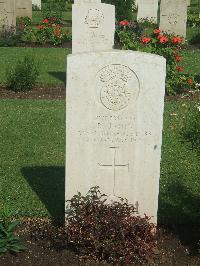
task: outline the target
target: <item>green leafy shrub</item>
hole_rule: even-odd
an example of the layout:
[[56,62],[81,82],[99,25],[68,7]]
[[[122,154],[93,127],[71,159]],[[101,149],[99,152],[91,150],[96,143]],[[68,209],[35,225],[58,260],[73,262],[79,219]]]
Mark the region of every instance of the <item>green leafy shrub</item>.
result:
[[19,239],[19,238],[14,235],[14,231],[19,224],[21,222],[17,221],[13,222],[12,219],[12,218],[16,212],[11,211],[7,208],[4,206],[0,206],[0,254],[9,251],[13,253],[17,253],[21,251],[25,250],[25,249],[24,245],[20,244]]
[[189,41],[191,45],[192,44],[198,44],[200,48],[200,31],[195,33],[194,33]]
[[28,91],[32,89],[36,83],[39,74],[38,67],[33,57],[31,56],[26,56],[21,60],[19,60],[15,66],[7,71],[7,87],[12,90],[16,92],[23,91]]
[[0,36],[0,47],[4,47],[15,46],[19,40],[19,36],[15,34],[15,29],[16,31],[15,27],[9,27],[9,28],[4,25],[1,27]]
[[7,252],[16,253],[23,251],[26,249],[24,245],[20,243],[20,242],[19,238],[14,235],[14,231],[20,222],[19,221],[15,221],[8,226],[3,225],[3,223],[0,223],[0,254],[3,253]]
[[200,105],[191,105],[187,113],[184,125],[182,129],[181,134],[184,138],[187,141],[191,143],[193,148],[196,149],[200,154]]
[[119,199],[119,202],[106,203],[108,197],[100,192],[98,187],[92,187],[85,197],[79,193],[72,198],[69,202],[69,206],[66,211],[67,217],[67,226],[66,230],[69,243],[71,243],[78,253],[80,258],[95,261],[103,261],[109,263],[113,263],[116,265],[128,265],[134,262],[135,263],[148,262],[154,255],[155,239],[151,232],[155,229],[154,225],[149,223],[149,218],[146,216],[142,218],[135,215],[136,211],[135,207],[123,199]]
[[110,4],[115,5],[116,15],[117,22],[125,19],[130,20],[134,19],[133,18],[133,10],[135,7],[135,0],[106,0],[102,1],[102,2]]
[[31,28],[25,28],[23,31],[23,32],[20,38],[20,41],[25,43],[34,44],[38,42],[37,35],[35,30]]
[[117,34],[121,44],[122,44],[122,49],[135,50],[143,52],[152,53],[157,54],[166,58],[167,62],[166,92],[169,95],[174,95],[178,93],[186,92],[190,90],[194,90],[196,87],[193,76],[190,76],[183,73],[184,69],[181,65],[181,62],[183,59],[181,52],[184,47],[184,41],[182,37],[169,35],[162,32],[158,29],[154,29],[151,33],[145,32],[140,31],[140,34],[136,33],[133,28],[134,24],[124,20],[119,23],[119,27],[117,29]]
[[30,18],[28,17],[17,17],[16,21],[17,29],[22,30],[24,30],[26,27],[31,25],[31,23],[32,23]]
[[198,15],[199,14],[188,14],[187,19],[187,26],[190,27],[194,28],[196,27],[200,27],[200,19]]
[[36,36],[37,42],[42,44],[49,43],[55,45],[60,45],[64,42],[72,40],[71,39],[71,34],[64,29],[60,23],[59,25],[59,20],[55,17],[50,17],[52,18],[47,18],[43,19],[41,24],[39,25],[38,26],[38,30],[36,34]]

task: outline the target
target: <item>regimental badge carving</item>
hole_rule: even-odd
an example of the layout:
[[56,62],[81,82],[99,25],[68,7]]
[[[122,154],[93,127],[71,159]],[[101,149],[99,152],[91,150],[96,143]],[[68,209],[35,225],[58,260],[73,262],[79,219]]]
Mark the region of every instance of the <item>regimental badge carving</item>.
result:
[[123,109],[127,107],[133,99],[137,99],[139,92],[139,82],[137,77],[135,73],[129,67],[119,64],[113,64],[108,66],[107,66],[100,70],[98,74],[98,86],[100,90],[100,99],[102,104],[108,109],[114,111],[118,111]]
[[104,15],[101,10],[91,8],[91,9],[88,10],[88,13],[85,19],[85,24],[87,24],[89,28],[99,28],[99,27],[103,21],[104,19]]
[[168,18],[169,24],[177,24],[178,22],[178,18],[177,14],[173,13],[172,13],[168,15]]

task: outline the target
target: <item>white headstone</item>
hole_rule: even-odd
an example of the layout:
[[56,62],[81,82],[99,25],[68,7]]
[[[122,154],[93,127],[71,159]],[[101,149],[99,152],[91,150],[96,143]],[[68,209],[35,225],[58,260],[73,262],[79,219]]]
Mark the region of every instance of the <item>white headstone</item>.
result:
[[85,195],[92,186],[100,186],[101,191],[111,197],[123,197],[138,207],[138,214],[142,216],[146,214],[152,216],[152,222],[157,222],[157,213],[159,186],[163,115],[164,104],[165,84],[166,62],[164,58],[156,55],[138,52],[113,50],[109,51],[75,54],[68,56],[67,71],[66,140],[66,200],[68,200],[79,191]]
[[37,7],[37,8],[41,10],[41,0],[32,0],[32,5]]
[[188,0],[163,0],[161,1],[160,12],[160,29],[165,32],[172,34],[179,35],[185,37],[186,35],[187,14],[187,12]]
[[112,5],[103,4],[99,3],[89,4],[74,4],[72,8],[72,53],[76,53],[94,51],[100,51],[112,49],[114,44],[115,24],[115,7]]
[[16,21],[15,4],[15,0],[1,0],[0,3],[0,31],[1,31],[3,27],[5,30],[9,30],[11,28],[16,26]]
[[138,11],[137,16],[137,21],[146,20],[150,21],[154,23],[157,23],[158,11],[158,0],[137,0]]
[[16,10],[16,17],[28,17],[32,19],[32,0],[15,0]]

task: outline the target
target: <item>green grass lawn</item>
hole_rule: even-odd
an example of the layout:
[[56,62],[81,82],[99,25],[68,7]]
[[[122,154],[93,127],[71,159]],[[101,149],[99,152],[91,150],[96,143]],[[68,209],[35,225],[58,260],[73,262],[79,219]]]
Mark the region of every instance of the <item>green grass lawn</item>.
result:
[[[65,78],[67,59],[67,55],[71,52],[69,49],[59,48],[8,48],[0,47],[0,62],[5,62],[0,69],[0,84],[4,84],[6,80],[6,71],[9,67],[14,65],[18,59],[22,58],[26,54],[33,54],[37,60],[39,65],[40,75],[38,83],[44,85],[65,85]],[[200,70],[199,66],[200,58],[200,50],[190,50],[188,51],[184,51],[184,60],[183,64],[187,73],[190,73],[200,77]]]
[[[34,24],[40,24],[42,20],[43,18],[44,20],[44,17],[46,5],[44,2],[42,5],[42,9],[41,11],[37,11],[33,10],[33,16],[32,20]],[[66,7],[64,11],[63,9],[61,13],[62,19],[62,20],[71,24],[72,17],[71,15],[72,5],[70,4],[66,4]],[[54,9],[53,11],[55,11]]]
[[0,105],[0,122],[1,126],[0,135],[0,148],[1,152],[0,173],[0,204],[9,209],[16,211],[19,215],[38,216],[45,216],[48,212],[52,215],[63,213],[64,203],[64,153],[65,147],[64,143],[65,129],[65,118],[64,101],[59,101],[21,100],[1,100]]
[[[17,212],[19,216],[51,216],[56,217],[64,214],[64,164],[65,142],[65,101],[35,100],[1,100],[0,105],[0,121],[1,125],[0,136],[1,164],[0,162],[0,202],[5,208]],[[164,126],[164,138],[163,142],[161,171],[159,209],[159,221],[166,223],[170,222],[173,223],[198,222],[200,211],[200,188],[199,175],[200,169],[199,158],[196,151],[192,150],[190,143],[183,142],[179,134],[187,108],[188,103],[171,101],[166,103],[165,107]]]
[[14,65],[20,58],[27,54],[33,54],[37,61],[40,73],[38,83],[44,85],[64,85],[65,83],[67,55],[70,53],[69,49],[57,48],[4,48],[0,47],[0,62],[4,62],[0,69],[0,84],[4,84],[6,80],[6,72],[9,67]]

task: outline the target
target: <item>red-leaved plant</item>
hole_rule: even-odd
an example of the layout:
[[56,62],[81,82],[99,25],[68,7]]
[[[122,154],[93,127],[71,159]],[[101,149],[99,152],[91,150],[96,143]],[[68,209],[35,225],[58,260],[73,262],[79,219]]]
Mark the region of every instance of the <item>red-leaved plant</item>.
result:
[[122,263],[123,265],[127,265],[131,263],[140,263],[150,261],[154,256],[154,252],[156,244],[155,237],[152,232],[154,231],[155,226],[149,222],[150,218],[146,216],[143,218],[136,216],[136,210],[134,206],[130,204],[125,200],[120,198],[117,202],[107,203],[108,197],[100,192],[99,187],[92,187],[85,197],[80,192],[69,201],[69,207],[66,211],[67,215],[67,232],[69,244],[71,243],[78,253],[80,258],[92,261],[112,263]]

